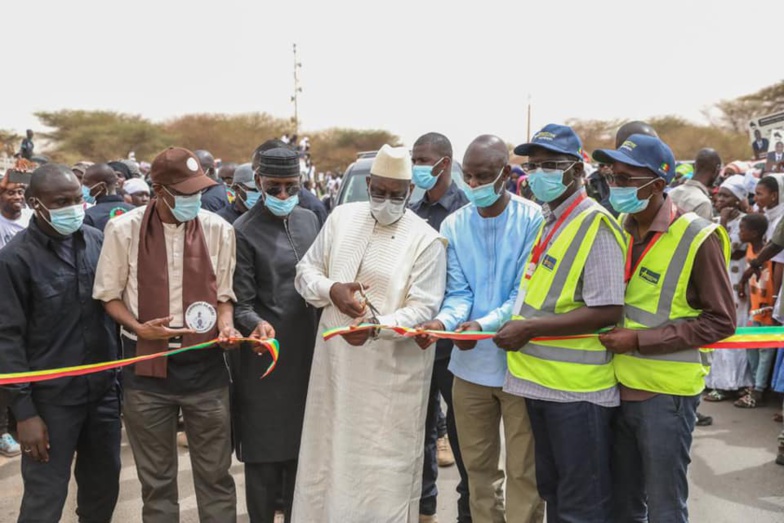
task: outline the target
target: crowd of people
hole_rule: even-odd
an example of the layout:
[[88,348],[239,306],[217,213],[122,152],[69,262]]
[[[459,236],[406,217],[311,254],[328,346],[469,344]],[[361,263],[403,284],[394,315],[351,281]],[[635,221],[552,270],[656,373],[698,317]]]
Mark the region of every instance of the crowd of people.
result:
[[[505,141],[490,134],[473,139],[462,158],[462,187],[452,179],[453,149],[447,136],[433,132],[422,135],[410,149],[385,145],[375,155],[367,182],[368,200],[328,209],[306,184],[319,182],[301,168],[310,142],[287,136],[260,144],[246,164],[218,163],[208,151],[169,147],[147,164],[130,161],[37,166],[26,185],[3,176],[0,187],[0,374],[62,368],[140,356],[150,357],[125,368],[0,388],[0,454],[20,455],[24,491],[18,519],[22,522],[60,521],[73,467],[79,521],[110,522],[119,494],[121,428],[125,428],[141,486],[144,522],[179,521],[177,440],[189,447],[199,518],[207,523],[236,521],[237,493],[230,469],[233,452],[244,465],[246,502],[251,521],[435,523],[438,465],[454,462],[459,472],[457,522],[688,522],[688,470],[693,433],[700,401],[734,400],[739,408],[755,408],[784,390],[784,350],[703,350],[735,333],[736,326],[781,324],[780,293],[784,271],[784,175],[724,164],[716,150],[700,150],[690,171],[677,165],[671,150],[649,125],[635,121],[618,129],[615,148],[585,153],[579,136],[569,126],[550,124],[513,150],[525,163],[513,168]],[[273,358],[260,341],[272,338],[281,344],[275,371],[260,380]],[[157,353],[206,343],[213,346],[158,358]],[[17,440],[8,432],[8,407],[16,421]],[[415,185],[426,192],[420,201],[410,201]],[[776,463],[784,465],[784,430]],[[389,328],[414,328],[414,337]],[[340,327],[340,335],[326,339],[323,334]]]

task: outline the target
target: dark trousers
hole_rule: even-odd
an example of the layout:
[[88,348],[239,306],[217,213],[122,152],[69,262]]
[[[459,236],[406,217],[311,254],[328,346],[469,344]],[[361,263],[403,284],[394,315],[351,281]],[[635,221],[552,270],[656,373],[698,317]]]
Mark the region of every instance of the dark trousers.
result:
[[10,393],[4,388],[0,387],[0,436],[4,435],[5,433],[9,432],[9,424],[8,411],[10,403]]
[[469,501],[468,478],[460,451],[452,403],[452,396],[453,374],[448,370],[449,358],[435,360],[434,365],[426,421],[425,445],[422,487],[422,496],[420,500],[420,515],[435,515],[437,510],[437,487],[438,469],[436,443],[438,436],[438,414],[440,410],[440,397],[442,395],[447,406],[446,420],[447,432],[450,444],[461,479],[456,489],[459,495],[458,502],[458,522],[463,523],[471,521]]
[[613,458],[614,506],[614,520],[625,523],[640,522],[654,522],[679,523],[688,521],[687,501],[688,497],[687,469],[690,462],[690,450],[699,396],[676,396],[660,394],[647,400],[638,402],[623,402],[614,423],[615,439]]
[[561,403],[527,399],[526,403],[535,442],[535,459],[537,486],[540,495],[547,505],[547,523],[603,523],[611,521],[612,480],[611,473],[612,427],[611,422],[616,409],[603,407],[587,402]]
[[21,466],[24,489],[18,522],[55,523],[60,521],[68,490],[72,464],[76,455],[74,470],[77,486],[77,515],[81,523],[107,523],[111,521],[119,492],[121,423],[118,391],[113,388],[98,401],[86,405],[64,406],[36,404],[39,415],[46,425],[49,438],[49,463],[39,463],[23,452]]
[[231,435],[228,387],[184,395],[164,394],[126,388],[123,411],[127,434],[134,456],[138,476],[142,486],[142,516],[145,523],[179,523],[178,480],[178,458],[176,441],[178,414],[182,410],[192,466],[194,486],[200,521],[206,523],[236,521],[236,497],[234,481],[229,470],[231,463]]
[[295,483],[296,479],[297,464],[296,460],[274,463],[245,463],[246,502],[251,523],[273,523],[278,504],[277,501],[278,495],[281,491],[284,504],[283,509],[286,523],[290,522]]

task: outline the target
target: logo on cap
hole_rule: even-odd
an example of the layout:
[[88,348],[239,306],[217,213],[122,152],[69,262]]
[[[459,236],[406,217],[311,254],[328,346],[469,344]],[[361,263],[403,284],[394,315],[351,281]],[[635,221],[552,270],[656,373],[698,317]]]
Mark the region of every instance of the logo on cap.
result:
[[631,151],[638,146],[637,145],[637,144],[629,140],[627,140],[621,145],[620,149],[624,149],[625,148]]
[[665,162],[661,164],[660,169],[666,173],[669,172],[670,168],[670,165],[667,163]]
[[187,165],[188,169],[194,172],[198,171],[198,164],[195,158],[191,157],[189,158],[188,158],[186,162],[186,167]]
[[534,136],[533,140],[553,140],[556,138],[555,134],[545,131],[540,131]]
[[217,319],[217,314],[215,308],[207,302],[199,301],[191,304],[187,309],[185,316],[185,321],[188,328],[192,329],[197,333],[201,334],[211,331],[215,326]]

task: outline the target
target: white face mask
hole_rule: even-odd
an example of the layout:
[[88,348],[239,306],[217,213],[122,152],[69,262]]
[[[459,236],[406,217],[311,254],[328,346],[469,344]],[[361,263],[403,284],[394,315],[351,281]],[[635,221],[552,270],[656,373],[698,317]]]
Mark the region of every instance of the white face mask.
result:
[[407,200],[399,203],[393,202],[388,199],[379,202],[370,198],[370,206],[371,214],[380,225],[385,226],[391,225],[400,219],[405,214]]

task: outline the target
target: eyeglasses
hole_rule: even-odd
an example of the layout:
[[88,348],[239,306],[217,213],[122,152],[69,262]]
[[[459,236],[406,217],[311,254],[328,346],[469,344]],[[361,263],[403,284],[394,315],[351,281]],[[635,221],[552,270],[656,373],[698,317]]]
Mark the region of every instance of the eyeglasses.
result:
[[408,191],[402,195],[399,193],[394,193],[390,195],[369,190],[369,195],[371,199],[377,203],[381,203],[388,200],[395,204],[401,204],[405,202],[408,197]]
[[623,175],[607,174],[604,177],[610,185],[628,186],[632,181],[641,180],[653,180],[656,178],[648,177],[631,177]]
[[564,160],[560,161],[529,162],[527,162],[522,164],[522,168],[526,173],[530,173],[539,169],[540,167],[543,171],[568,170],[578,162],[573,161]]
[[262,188],[265,193],[271,196],[275,196],[276,197],[280,195],[285,191],[288,196],[293,196],[298,194],[301,188],[299,185],[289,185],[285,186],[277,185],[272,186],[264,188]]

